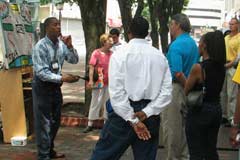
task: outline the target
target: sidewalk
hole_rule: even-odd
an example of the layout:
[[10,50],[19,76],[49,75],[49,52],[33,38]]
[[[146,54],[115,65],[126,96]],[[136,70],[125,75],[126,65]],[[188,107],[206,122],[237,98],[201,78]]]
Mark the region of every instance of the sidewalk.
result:
[[[58,133],[55,143],[55,149],[59,152],[64,153],[67,157],[63,160],[85,160],[89,159],[96,142],[99,137],[98,137],[100,130],[96,129],[94,131],[87,134],[82,133],[83,128],[77,127],[61,127]],[[36,148],[35,144],[33,140],[30,140],[26,146],[20,147],[14,147],[9,144],[0,144],[0,160],[36,160]],[[238,157],[238,152],[234,151],[219,151],[220,160],[238,160],[237,155]],[[228,137],[227,132],[229,132],[229,128],[221,128],[219,139],[219,143],[218,147],[229,147],[228,143],[227,138]],[[158,148],[157,160],[166,160],[166,151],[162,148]],[[121,160],[133,160],[133,156],[130,147],[124,154]]]

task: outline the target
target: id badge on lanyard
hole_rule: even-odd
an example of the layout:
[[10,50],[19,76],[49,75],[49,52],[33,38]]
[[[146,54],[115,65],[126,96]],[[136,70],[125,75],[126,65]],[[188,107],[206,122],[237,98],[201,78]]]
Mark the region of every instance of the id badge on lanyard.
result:
[[59,64],[57,58],[57,49],[54,50],[54,54],[53,61],[51,62],[51,66],[52,68],[54,73],[57,73],[59,70]]

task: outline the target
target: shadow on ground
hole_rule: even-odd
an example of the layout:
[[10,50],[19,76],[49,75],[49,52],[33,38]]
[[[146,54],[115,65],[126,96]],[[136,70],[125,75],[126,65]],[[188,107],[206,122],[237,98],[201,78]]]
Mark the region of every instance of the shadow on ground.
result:
[[62,115],[66,116],[79,117],[86,117],[88,113],[88,107],[86,107],[84,103],[67,103],[63,105],[62,110]]

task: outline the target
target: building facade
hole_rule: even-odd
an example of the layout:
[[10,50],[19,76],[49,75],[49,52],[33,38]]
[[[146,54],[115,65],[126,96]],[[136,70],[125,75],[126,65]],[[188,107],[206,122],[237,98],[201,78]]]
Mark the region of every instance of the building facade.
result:
[[189,16],[190,21],[192,26],[192,34],[196,41],[198,41],[202,34],[203,34],[209,31],[217,29],[222,28],[222,24],[224,23],[225,9],[225,1],[223,0],[200,0],[202,1],[196,0],[190,0],[188,5],[184,13]]
[[236,18],[240,19],[240,0],[225,0],[225,20],[228,21],[233,17],[238,17]]

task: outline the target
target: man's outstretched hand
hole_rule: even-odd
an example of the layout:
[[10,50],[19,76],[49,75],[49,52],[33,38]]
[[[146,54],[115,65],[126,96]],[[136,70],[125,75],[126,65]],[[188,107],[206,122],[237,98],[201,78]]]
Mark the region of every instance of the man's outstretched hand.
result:
[[145,125],[145,124],[140,121],[138,123],[134,124],[132,124],[132,126],[139,139],[144,140],[149,140],[151,137],[151,135],[149,131]]
[[62,76],[62,80],[61,78],[62,82],[66,82],[70,83],[77,82],[78,81],[80,77],[75,75],[69,74],[63,74]]

